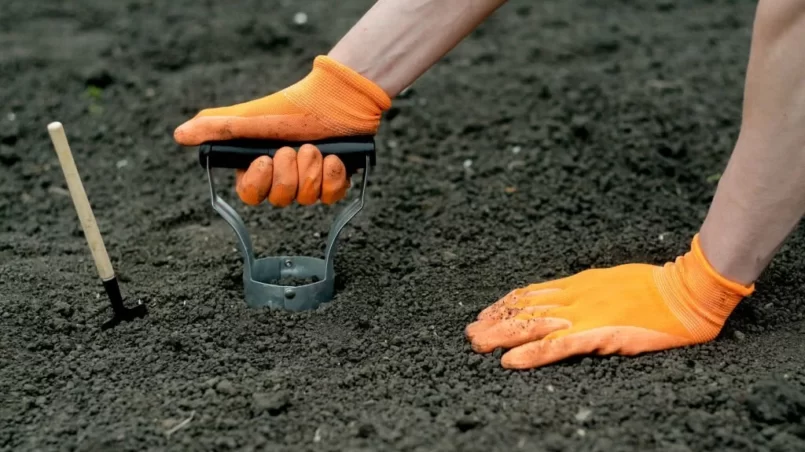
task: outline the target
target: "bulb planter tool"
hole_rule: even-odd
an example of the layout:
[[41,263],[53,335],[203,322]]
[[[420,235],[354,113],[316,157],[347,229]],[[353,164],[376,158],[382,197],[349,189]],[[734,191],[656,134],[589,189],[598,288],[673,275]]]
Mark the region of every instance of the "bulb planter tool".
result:
[[[199,163],[207,172],[213,209],[230,225],[237,237],[237,246],[243,258],[243,279],[245,303],[252,308],[269,308],[296,311],[312,310],[330,301],[334,294],[335,279],[334,258],[337,251],[337,240],[342,230],[364,207],[370,168],[376,165],[375,141],[372,135],[314,141],[296,142],[258,140],[239,140],[208,142],[199,145]],[[213,168],[245,169],[257,158],[264,155],[272,157],[282,147],[291,147],[297,151],[305,143],[316,145],[323,157],[335,154],[342,160],[349,176],[362,169],[363,175],[360,194],[336,216],[329,230],[323,258],[308,256],[273,256],[255,259],[252,242],[247,229],[240,215],[216,193],[213,172]],[[316,278],[315,282],[298,286],[286,286],[272,283],[288,277],[304,279]]]

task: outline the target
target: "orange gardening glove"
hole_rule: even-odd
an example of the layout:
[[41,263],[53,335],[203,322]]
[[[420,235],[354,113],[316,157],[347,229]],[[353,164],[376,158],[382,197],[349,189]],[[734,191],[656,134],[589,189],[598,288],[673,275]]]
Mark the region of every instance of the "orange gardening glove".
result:
[[[180,145],[193,146],[212,140],[255,139],[299,141],[362,135],[372,135],[376,133],[383,112],[392,106],[390,98],[380,87],[351,69],[325,56],[319,56],[314,61],[312,71],[300,81],[278,92],[262,98],[231,106],[204,110],[175,130],[174,138]],[[336,156],[331,155],[324,158],[314,145],[303,145],[297,153],[289,146],[278,150],[273,159],[267,156],[256,158],[247,170],[236,170],[236,189],[241,200],[250,205],[257,205],[266,199],[275,206],[286,207],[295,200],[302,205],[314,204],[319,198],[323,203],[331,204],[345,197],[349,184],[344,163]]]
[[487,353],[499,347],[510,349],[501,358],[502,366],[511,369],[527,369],[546,365],[577,355],[633,355],[708,342],[718,335],[727,318],[741,299],[754,291],[754,285],[748,287],[726,280],[713,269],[701,251],[697,234],[689,252],[662,266],[643,264],[628,264],[605,269],[588,270],[569,277],[516,289],[481,312],[475,322],[467,326],[466,334],[476,352]]

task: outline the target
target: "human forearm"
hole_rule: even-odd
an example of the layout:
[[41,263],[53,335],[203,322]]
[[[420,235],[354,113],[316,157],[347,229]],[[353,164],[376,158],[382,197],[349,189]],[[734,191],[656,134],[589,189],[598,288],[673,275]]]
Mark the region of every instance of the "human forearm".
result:
[[394,97],[452,49],[487,17],[507,0],[379,0],[353,27],[330,52],[328,56],[348,66],[379,85],[390,97]]
[[805,3],[800,0],[761,0],[758,6],[746,79],[742,126],[735,148],[717,189],[713,202],[701,230],[702,248],[715,269],[729,279],[748,284],[757,278],[805,213],[805,100],[805,59],[800,48],[805,39]]

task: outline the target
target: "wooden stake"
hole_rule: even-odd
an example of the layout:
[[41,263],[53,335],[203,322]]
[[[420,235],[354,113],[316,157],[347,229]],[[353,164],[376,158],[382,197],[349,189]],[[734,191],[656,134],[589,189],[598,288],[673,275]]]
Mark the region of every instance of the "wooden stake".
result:
[[56,152],[68,186],[69,191],[100,277],[105,282],[115,278],[115,274],[95,219],[72,155],[63,126],[60,122],[52,122],[47,126],[49,134]]

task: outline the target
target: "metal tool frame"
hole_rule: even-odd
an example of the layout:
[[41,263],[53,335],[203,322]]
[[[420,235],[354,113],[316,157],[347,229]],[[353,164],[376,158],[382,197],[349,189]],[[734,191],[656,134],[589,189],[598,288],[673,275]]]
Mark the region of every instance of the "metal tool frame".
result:
[[[338,214],[331,225],[328,235],[324,258],[305,256],[272,256],[259,259],[255,258],[252,242],[248,231],[240,215],[216,193],[214,180],[208,154],[206,158],[206,167],[210,189],[212,207],[230,226],[238,237],[237,246],[243,258],[244,264],[243,277],[245,300],[248,306],[254,308],[266,307],[294,311],[301,311],[315,309],[331,300],[334,294],[335,279],[334,260],[338,245],[338,238],[343,229],[364,207],[371,160],[370,155],[366,156],[360,195]],[[309,278],[317,277],[319,281],[299,286],[285,286],[267,283],[283,277]]]

